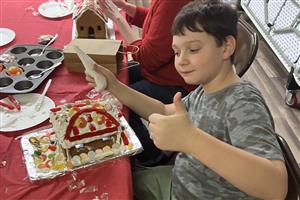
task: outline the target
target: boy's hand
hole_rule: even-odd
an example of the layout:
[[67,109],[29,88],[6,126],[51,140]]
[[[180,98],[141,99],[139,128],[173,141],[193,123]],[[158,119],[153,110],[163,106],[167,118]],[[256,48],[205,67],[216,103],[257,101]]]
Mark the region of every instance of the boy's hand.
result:
[[[93,68],[95,72],[101,74],[105,76],[107,84],[107,87],[105,88],[107,91],[111,91],[114,85],[115,86],[118,82],[118,81],[114,74],[109,70],[102,66],[98,64],[96,65],[94,65]],[[91,86],[95,87],[96,85],[94,78],[90,76],[86,73],[85,72],[86,78],[86,79]]]
[[175,109],[175,113],[169,116],[157,114],[156,113],[149,116],[149,123],[150,121],[149,127],[150,133],[155,145],[159,148],[163,150],[176,151],[185,151],[185,146],[189,145],[187,142],[190,136],[192,135],[195,128],[190,119],[187,112],[185,107],[181,101],[181,93],[177,92],[173,99]]

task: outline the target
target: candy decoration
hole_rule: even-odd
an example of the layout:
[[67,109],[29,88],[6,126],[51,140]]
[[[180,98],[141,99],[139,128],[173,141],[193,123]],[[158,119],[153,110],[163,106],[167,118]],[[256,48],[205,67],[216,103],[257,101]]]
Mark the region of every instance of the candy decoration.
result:
[[120,112],[118,114],[119,119],[120,118],[124,115]]
[[128,145],[129,143],[128,139],[124,132],[122,132],[121,135],[122,140],[124,145]]
[[49,146],[45,145],[40,148],[38,149],[42,152],[47,152],[48,151],[48,147]]
[[90,127],[90,131],[95,131],[96,129],[96,127],[92,124],[90,124],[89,129]]
[[93,160],[95,160],[96,153],[93,151],[89,151],[87,155],[88,155],[88,159],[92,161]]
[[65,160],[65,156],[61,153],[58,153],[55,158],[56,161],[64,161]]
[[58,148],[55,146],[51,145],[48,147],[51,151],[54,151]]
[[128,150],[132,150],[133,149],[133,145],[134,144],[130,143],[128,145]]
[[51,160],[47,160],[45,164],[46,169],[47,168],[51,168],[52,164],[52,161]]
[[36,150],[36,152],[35,150],[33,155],[37,157],[41,155],[41,152]]
[[109,111],[112,110],[112,105],[107,103],[106,105],[105,103],[105,110]]
[[104,123],[105,121],[105,117],[102,115],[97,115],[96,121],[97,119],[97,124],[100,125]]
[[[87,123],[86,119],[83,117],[79,117],[80,122],[78,126],[80,128],[82,128],[86,127]],[[78,119],[77,118],[77,120],[78,120]]]
[[43,161],[45,161],[47,158],[48,157],[44,154],[42,154],[38,157]]
[[105,152],[111,150],[111,147],[109,146],[104,146],[103,148],[103,152]]
[[50,168],[53,170],[55,170],[59,171],[64,170],[65,166],[65,164],[64,163],[61,163],[54,165]]
[[60,111],[61,109],[62,108],[57,107],[55,108],[50,109],[50,111],[55,113],[56,112]]
[[56,155],[55,153],[52,153],[48,155],[48,157],[50,160],[54,158]]
[[73,167],[73,165],[71,161],[67,161],[66,163],[66,167],[69,169],[72,169]]
[[45,135],[43,136],[39,139],[39,141],[40,143],[45,144],[49,144],[50,138],[50,136],[49,135]]
[[82,164],[83,163],[87,163],[88,161],[88,155],[85,153],[81,153],[80,156]]
[[47,167],[46,166],[44,163],[42,163],[37,166],[39,169],[43,169]]
[[92,114],[88,114],[87,116],[87,120],[88,122],[92,122],[93,120],[92,116],[90,115]]

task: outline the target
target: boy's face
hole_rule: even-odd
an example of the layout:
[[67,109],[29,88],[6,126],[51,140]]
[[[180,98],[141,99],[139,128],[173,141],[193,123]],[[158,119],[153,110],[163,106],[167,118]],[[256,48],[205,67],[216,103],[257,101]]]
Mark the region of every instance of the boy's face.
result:
[[184,35],[177,35],[173,36],[173,42],[172,47],[174,51],[175,55],[175,66],[178,73],[182,76],[186,83],[196,85],[205,85],[210,83],[218,77],[222,71],[222,66],[224,65],[224,61],[230,59],[224,52],[224,45],[218,47],[213,36],[210,35],[205,32],[192,32],[187,29],[184,30]]

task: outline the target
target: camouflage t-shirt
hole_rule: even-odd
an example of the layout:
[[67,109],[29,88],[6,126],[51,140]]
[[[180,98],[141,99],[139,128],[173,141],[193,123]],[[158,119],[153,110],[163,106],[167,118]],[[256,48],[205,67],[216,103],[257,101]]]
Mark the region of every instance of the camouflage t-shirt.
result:
[[[272,117],[268,108],[260,92],[249,82],[239,82],[214,93],[207,94],[199,87],[182,100],[183,101],[189,113],[190,118],[197,127],[219,139],[236,147],[256,155],[272,160],[284,160],[274,132],[274,126]],[[238,189],[192,156],[185,153],[179,153],[176,159],[172,177],[172,199],[186,199],[190,200],[195,199],[206,199],[213,200],[226,199],[230,200],[235,199],[254,199]]]

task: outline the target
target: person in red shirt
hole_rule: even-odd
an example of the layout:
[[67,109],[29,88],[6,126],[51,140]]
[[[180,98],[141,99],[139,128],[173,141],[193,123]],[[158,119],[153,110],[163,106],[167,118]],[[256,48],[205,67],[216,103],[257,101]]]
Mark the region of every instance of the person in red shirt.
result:
[[[182,78],[177,72],[174,66],[174,53],[171,47],[172,41],[171,29],[173,21],[176,15],[182,7],[192,0],[152,0],[149,8],[136,6],[123,0],[99,0],[100,7],[105,14],[117,24],[123,39],[129,45],[127,51],[135,51],[129,47],[139,47],[139,52],[132,54],[133,60],[139,62],[138,66],[129,68],[129,86],[134,89],[140,92],[158,100],[164,103],[172,103],[172,98],[176,92],[181,92],[184,96],[195,87],[186,84]],[[143,165],[151,166],[161,164],[168,158],[162,151],[155,147],[150,137],[147,129],[143,124],[139,116],[135,113],[131,111],[129,117],[129,122],[143,146],[144,150],[142,153],[135,156]],[[142,28],[142,38],[139,38],[130,27],[129,23]],[[126,20],[119,12],[118,7],[126,12]]]

